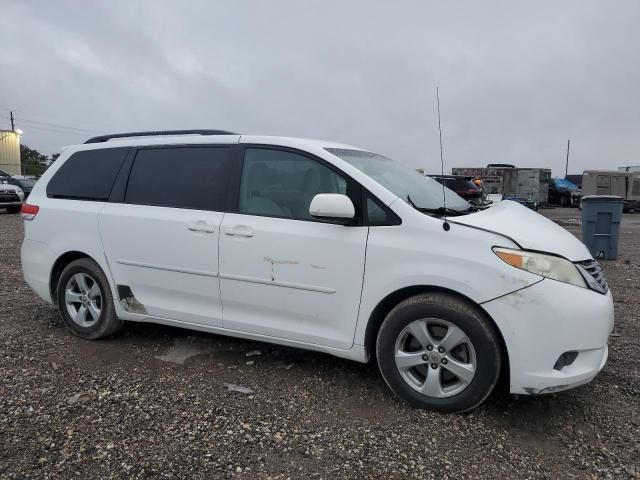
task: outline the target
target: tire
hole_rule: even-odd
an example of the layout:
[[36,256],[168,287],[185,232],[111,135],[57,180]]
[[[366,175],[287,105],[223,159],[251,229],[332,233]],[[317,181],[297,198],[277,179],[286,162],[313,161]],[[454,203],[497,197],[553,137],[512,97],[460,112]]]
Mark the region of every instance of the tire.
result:
[[15,214],[20,212],[21,208],[18,206],[19,207],[13,206],[9,206],[11,207],[6,207],[8,213],[11,214]]
[[[415,407],[446,412],[464,412],[479,406],[491,394],[499,379],[502,363],[500,342],[492,324],[481,312],[457,297],[441,293],[428,293],[414,296],[398,304],[386,317],[378,333],[376,346],[378,366],[385,381],[391,390],[399,397]],[[402,370],[396,362],[396,352],[400,361],[417,364]],[[419,343],[413,331],[423,338]],[[427,337],[421,333],[426,325]],[[441,354],[438,350],[439,345],[445,351]],[[458,377],[451,371],[462,372]],[[443,342],[448,334],[450,339]],[[451,340],[457,337],[459,341]]]
[[[92,259],[82,258],[72,262],[65,267],[59,278],[56,290],[58,308],[64,323],[75,335],[87,339],[97,339],[112,335],[122,328],[123,322],[117,318],[113,302],[113,298],[109,284],[103,271]],[[84,315],[80,312],[84,306]]]

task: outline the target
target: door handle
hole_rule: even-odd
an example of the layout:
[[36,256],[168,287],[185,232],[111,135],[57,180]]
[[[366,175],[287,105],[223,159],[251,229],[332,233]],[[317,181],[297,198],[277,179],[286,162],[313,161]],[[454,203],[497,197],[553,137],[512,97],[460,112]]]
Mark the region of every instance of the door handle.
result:
[[254,233],[249,229],[246,227],[240,226],[236,226],[232,228],[226,228],[223,230],[225,234],[226,235],[230,236],[247,237],[253,237]]
[[197,223],[190,224],[187,226],[188,230],[196,232],[214,233],[215,232],[215,228],[214,227],[202,222],[195,222]]

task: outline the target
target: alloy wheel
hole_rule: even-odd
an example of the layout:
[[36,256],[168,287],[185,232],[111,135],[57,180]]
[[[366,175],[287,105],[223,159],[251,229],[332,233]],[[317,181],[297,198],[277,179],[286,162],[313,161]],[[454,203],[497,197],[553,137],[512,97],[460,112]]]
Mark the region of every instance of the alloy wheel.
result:
[[68,314],[75,323],[82,327],[91,327],[99,320],[102,310],[102,296],[99,285],[95,279],[90,275],[85,273],[76,273],[70,277],[65,288],[65,304]]
[[397,337],[394,353],[396,366],[402,378],[410,387],[426,396],[436,398],[446,398],[457,394],[466,389],[475,376],[477,365],[476,353],[472,343],[462,329],[450,322],[441,319],[431,318],[427,318],[414,321],[405,327]]

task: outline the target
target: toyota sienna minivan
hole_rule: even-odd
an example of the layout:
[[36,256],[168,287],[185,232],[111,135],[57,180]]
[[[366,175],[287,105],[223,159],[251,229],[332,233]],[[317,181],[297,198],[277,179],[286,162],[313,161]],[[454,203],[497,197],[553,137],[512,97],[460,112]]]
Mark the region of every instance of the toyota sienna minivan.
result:
[[314,350],[361,362],[375,359],[386,383],[395,394],[414,406],[443,411],[466,411],[479,405],[489,396],[502,375],[513,394],[540,394],[568,389],[591,381],[605,365],[614,316],[612,297],[600,267],[583,244],[563,228],[515,202],[505,201],[480,210],[429,178],[382,155],[332,142],[292,138],[238,135],[222,131],[200,130],[119,134],[94,138],[81,145],[69,147],[38,181],[21,211],[26,231],[21,254],[25,280],[41,298],[56,305],[66,326],[80,338],[95,339],[113,335],[128,321],[152,322]]

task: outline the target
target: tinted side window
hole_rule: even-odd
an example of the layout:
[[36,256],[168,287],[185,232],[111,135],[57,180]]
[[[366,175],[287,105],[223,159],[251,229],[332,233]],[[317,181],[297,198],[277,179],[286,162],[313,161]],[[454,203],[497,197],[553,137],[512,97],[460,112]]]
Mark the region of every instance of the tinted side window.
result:
[[47,195],[52,197],[106,201],[108,198],[115,179],[120,168],[130,148],[111,148],[107,149],[90,150],[73,153],[50,180],[47,186]]
[[374,226],[385,225],[387,222],[387,214],[385,210],[375,201],[371,197],[367,197],[367,205],[368,221],[369,225]]
[[126,203],[204,210],[223,211],[226,207],[228,175],[231,158],[231,147],[173,147],[165,148],[141,149],[137,154],[131,169],[125,199]]
[[400,218],[383,205],[377,200],[373,199],[371,196],[367,195],[367,201],[366,199],[367,209],[368,224],[373,227],[376,226],[383,226],[400,225],[401,223]]
[[323,164],[302,155],[284,151],[246,148],[240,187],[239,210],[242,213],[312,220],[309,210],[310,203],[315,195],[321,193],[334,193],[347,194],[347,180]]

